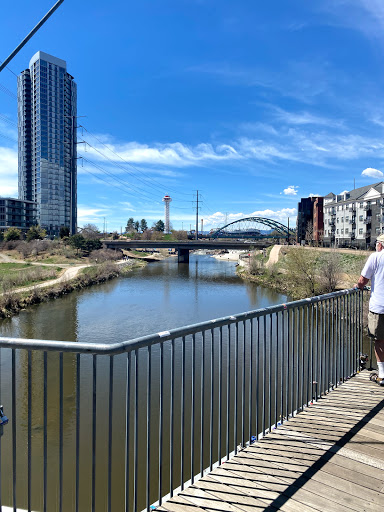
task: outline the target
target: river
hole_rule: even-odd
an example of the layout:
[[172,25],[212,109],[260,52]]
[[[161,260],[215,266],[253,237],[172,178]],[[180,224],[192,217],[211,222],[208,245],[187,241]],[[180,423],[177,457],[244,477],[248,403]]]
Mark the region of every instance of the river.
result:
[[33,306],[11,318],[0,321],[0,336],[35,339],[60,340],[100,343],[115,343],[145,335],[203,321],[286,302],[287,297],[269,289],[245,282],[237,276],[234,262],[219,260],[207,255],[191,255],[189,265],[178,265],[176,258],[168,258],[160,262],[148,264],[145,268],[135,270],[124,277],[117,279],[76,292],[50,302]]
[[[15,478],[17,483],[15,494],[18,507],[27,508],[27,460],[29,443],[31,463],[31,500],[33,510],[43,510],[42,496],[44,487],[43,456],[45,442],[47,453],[47,509],[51,512],[59,511],[60,473],[64,484],[63,510],[75,510],[76,399],[80,403],[79,450],[80,479],[79,510],[91,510],[91,488],[95,489],[95,512],[107,511],[107,473],[109,418],[108,414],[109,358],[93,358],[85,354],[77,361],[73,354],[31,353],[0,349],[0,399],[10,419],[0,443],[1,465],[1,499],[3,505],[11,505],[13,501],[13,449],[17,450]],[[32,339],[61,340],[90,343],[114,343],[157,332],[285,302],[288,298],[276,292],[242,280],[237,276],[234,262],[218,260],[207,255],[191,255],[189,265],[178,265],[176,258],[170,258],[133,271],[126,276],[76,292],[52,301],[31,307],[15,316],[0,322],[0,336]],[[124,440],[126,420],[125,393],[127,386],[127,355],[114,356],[114,384],[112,442],[112,511],[124,511]],[[147,427],[145,397],[147,367],[145,355],[139,357],[138,382],[139,435],[138,448],[140,460],[138,471],[139,511],[145,506],[145,466],[141,460],[145,456],[147,444],[145,435]],[[159,430],[155,423],[158,413],[158,389],[153,385],[151,444],[156,447]],[[164,404],[170,403],[169,369],[170,343],[164,347],[165,372],[164,385]],[[180,403],[180,342],[175,351],[175,403]],[[157,382],[159,369],[159,345],[152,349],[152,383]],[[180,446],[180,413],[174,417],[174,444]],[[132,493],[133,445],[131,440],[129,452],[130,493]],[[163,475],[169,474],[169,451],[164,444]],[[190,344],[186,344],[186,374],[191,372]],[[156,483],[158,461],[152,460],[151,479]],[[164,420],[164,438],[169,440],[170,422]],[[95,483],[92,487],[92,452],[95,454]],[[95,452],[92,448],[92,420],[95,426]],[[93,378],[98,390],[93,408]],[[195,360],[201,361],[201,347],[198,343]],[[180,474],[177,455],[174,467],[175,475]],[[131,404],[129,425],[133,425],[133,410]],[[164,405],[165,417],[169,419],[169,406]],[[12,386],[12,367],[14,365],[16,378]],[[58,406],[61,392],[63,399],[63,410]],[[207,359],[205,372],[208,380],[209,366]],[[202,407],[196,396],[196,410]],[[28,444],[28,430],[32,438]],[[175,476],[174,485],[180,484]],[[169,491],[164,485],[164,495]],[[131,377],[129,388],[134,385]],[[28,371],[31,378],[28,386]]]

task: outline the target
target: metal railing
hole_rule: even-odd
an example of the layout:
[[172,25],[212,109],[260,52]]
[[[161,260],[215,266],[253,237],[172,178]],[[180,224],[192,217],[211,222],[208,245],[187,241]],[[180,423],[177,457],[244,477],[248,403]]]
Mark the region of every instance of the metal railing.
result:
[[149,510],[210,471],[216,466],[293,416],[356,372],[362,340],[362,293],[358,290],[343,291],[214,320],[117,344],[95,344],[0,338],[0,401],[9,420],[0,439],[0,505],[39,511],[130,511]]

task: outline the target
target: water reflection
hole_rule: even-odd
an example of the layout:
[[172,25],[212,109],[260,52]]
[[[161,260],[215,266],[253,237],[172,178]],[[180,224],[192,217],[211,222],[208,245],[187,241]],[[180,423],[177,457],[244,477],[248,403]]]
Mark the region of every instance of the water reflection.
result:
[[[56,300],[30,308],[17,316],[0,322],[0,335],[12,337],[90,342],[112,343],[147,334],[271,305],[286,301],[286,297],[251,283],[245,283],[236,276],[234,262],[219,261],[207,256],[191,256],[190,265],[178,265],[175,257],[136,271],[126,277],[74,293]],[[17,425],[16,436],[18,450],[17,465],[17,488],[18,506],[26,507],[28,435],[28,407],[31,406],[31,468],[33,509],[42,510],[44,426],[44,381],[48,382],[46,401],[48,468],[48,509],[56,512],[59,489],[60,411],[59,407],[61,362],[63,381],[62,387],[63,403],[62,433],[63,445],[64,510],[73,510],[75,486],[76,398],[77,361],[75,355],[47,353],[47,373],[45,377],[44,354],[16,351],[16,411],[12,410],[12,394],[11,381],[12,355],[10,349],[1,349],[0,382],[1,399],[13,425]],[[92,454],[93,386],[94,370],[92,356],[81,356],[81,378],[79,383],[80,417],[80,510],[90,510]],[[96,511],[106,510],[106,486],[108,438],[108,414],[109,358],[97,358],[96,449],[97,469],[96,478]],[[125,408],[124,393],[118,392],[126,389],[126,354],[114,358],[114,385],[116,390],[113,417],[113,487],[117,489],[113,494],[113,510],[124,510],[124,458]],[[1,445],[3,468],[12,466],[11,429],[8,429]],[[12,504],[12,471],[2,471],[3,503]],[[145,392],[147,368],[145,355],[140,355],[139,394]],[[145,452],[147,423],[144,408],[139,419],[140,441]],[[165,399],[169,394],[169,343],[165,349]],[[155,383],[158,376],[159,350],[156,346],[153,350],[152,378]],[[176,383],[180,372],[180,346],[175,353]],[[154,421],[152,435],[155,446],[158,429]],[[156,407],[158,402],[153,396],[153,416],[157,417]],[[180,402],[180,387],[176,386],[176,401]],[[169,465],[168,454],[164,454],[163,465]],[[195,356],[200,362],[199,341]],[[200,379],[198,367],[195,379]],[[190,360],[189,346],[186,361]],[[190,368],[187,364],[186,372],[190,375]],[[30,362],[31,380],[28,379]],[[164,430],[170,429],[165,422]]]
[[170,258],[162,262],[149,264],[146,268],[137,270],[125,277],[95,286],[46,303],[34,306],[14,317],[0,322],[0,336],[73,341],[111,343],[198,322],[285,302],[288,298],[272,290],[260,287],[253,283],[246,283],[236,275],[234,262],[218,260],[208,256],[191,256],[189,265],[178,265],[176,258]]

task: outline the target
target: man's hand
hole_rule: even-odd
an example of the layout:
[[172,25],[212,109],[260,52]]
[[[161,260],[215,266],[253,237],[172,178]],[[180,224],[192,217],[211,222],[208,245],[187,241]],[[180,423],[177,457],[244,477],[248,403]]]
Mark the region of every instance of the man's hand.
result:
[[361,275],[357,283],[354,287],[354,288],[358,288],[362,290],[363,290],[367,283],[368,283],[369,279],[362,276]]

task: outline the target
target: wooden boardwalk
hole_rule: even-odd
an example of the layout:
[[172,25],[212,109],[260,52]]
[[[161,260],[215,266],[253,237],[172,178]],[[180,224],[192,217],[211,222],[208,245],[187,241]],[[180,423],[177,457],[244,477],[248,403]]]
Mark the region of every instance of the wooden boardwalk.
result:
[[250,446],[178,495],[155,510],[173,512],[246,512],[282,510],[287,512],[314,511],[373,511],[384,512],[384,389],[369,381],[369,371],[364,371],[338,388],[258,442]]

